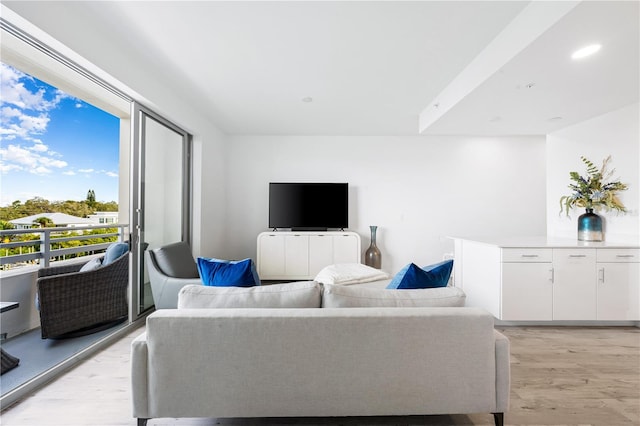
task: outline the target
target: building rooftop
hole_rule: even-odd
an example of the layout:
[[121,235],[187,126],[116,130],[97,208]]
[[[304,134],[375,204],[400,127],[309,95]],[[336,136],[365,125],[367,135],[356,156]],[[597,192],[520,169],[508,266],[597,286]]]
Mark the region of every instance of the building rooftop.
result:
[[19,226],[32,225],[36,219],[43,217],[50,219],[56,226],[81,225],[91,225],[96,223],[90,219],[78,217],[63,213],[55,212],[53,213],[41,213],[20,218],[8,221],[10,223]]

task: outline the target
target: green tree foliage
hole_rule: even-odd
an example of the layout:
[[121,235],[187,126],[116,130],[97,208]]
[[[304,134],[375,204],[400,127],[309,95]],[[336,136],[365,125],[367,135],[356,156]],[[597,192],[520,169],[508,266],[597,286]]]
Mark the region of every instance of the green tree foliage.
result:
[[0,220],[0,230],[10,230],[15,228],[16,227],[12,224],[4,220]]
[[95,193],[93,189],[90,189],[87,194],[86,200],[86,204],[91,207],[94,207],[96,203],[96,198]]
[[[70,200],[62,201],[55,201],[51,202],[40,197],[36,197],[23,203],[19,201],[14,201],[11,205],[4,207],[0,207],[0,220],[4,221],[8,221],[27,216],[35,215],[43,213],[49,213],[58,212],[67,214],[78,217],[85,217],[98,211],[118,211],[118,205],[116,201],[104,202],[98,202],[94,200],[90,206],[89,200],[79,201]],[[93,190],[88,191],[95,197]]]
[[45,216],[41,216],[33,220],[34,225],[36,225],[40,228],[45,228],[54,227],[55,225],[53,221],[49,218]]

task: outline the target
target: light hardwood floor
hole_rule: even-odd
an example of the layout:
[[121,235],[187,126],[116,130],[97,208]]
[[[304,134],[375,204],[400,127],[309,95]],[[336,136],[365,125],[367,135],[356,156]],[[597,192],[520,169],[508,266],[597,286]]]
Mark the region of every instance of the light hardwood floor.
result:
[[[598,425],[609,426],[640,425],[640,329],[629,327],[506,327],[501,329],[511,340],[512,365],[511,409],[505,416],[505,423],[511,425]],[[0,423],[5,426],[20,425],[40,426],[59,425],[93,425],[108,426],[137,424],[131,416],[129,376],[129,348],[131,340],[143,331],[139,329],[78,366],[47,386],[0,414]],[[168,425],[383,425],[492,425],[492,416],[488,414],[473,415],[352,418],[236,419],[156,419],[149,421],[149,426]]]

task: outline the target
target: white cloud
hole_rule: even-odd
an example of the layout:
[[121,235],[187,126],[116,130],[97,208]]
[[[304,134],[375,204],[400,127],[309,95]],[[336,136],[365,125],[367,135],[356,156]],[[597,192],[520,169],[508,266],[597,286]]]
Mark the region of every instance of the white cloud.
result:
[[38,159],[41,164],[51,167],[62,168],[66,167],[68,165],[65,161],[52,159],[47,157],[39,157]]
[[88,169],[79,169],[78,172],[83,173],[93,173],[94,171],[94,169],[90,168]]
[[16,141],[0,147],[0,160],[2,164],[1,173],[7,173],[13,171],[26,171],[33,174],[40,175],[51,173],[53,169],[63,169],[69,164],[62,160],[60,154],[49,150],[49,146],[43,142],[39,135],[46,134],[50,119],[49,112],[58,106],[61,100],[71,97],[58,89],[53,90],[48,86],[44,87],[32,77],[6,64],[0,63],[0,91],[2,95],[0,102],[0,139],[6,141]]
[[34,153],[19,146],[10,144],[5,148],[0,149],[0,159],[4,162],[16,163],[20,165],[26,166],[29,168],[33,168],[37,167],[37,157]]
[[108,171],[110,172],[106,172],[106,175],[110,177],[114,177],[116,178],[118,177],[118,173],[112,172]]
[[36,143],[30,148],[29,149],[33,151],[42,152],[47,152],[48,150],[48,146],[40,142],[41,143]]
[[0,62],[0,89],[2,93],[2,104],[8,104],[23,109],[38,111],[48,111],[56,107],[62,99],[70,96],[65,93],[57,89],[53,95],[47,93],[44,88],[40,88],[33,92],[24,86],[26,81],[34,81],[33,78],[6,64]]
[[18,145],[10,144],[4,148],[0,148],[0,160],[2,164],[1,171],[4,173],[23,170],[35,174],[47,174],[52,172],[51,168],[63,168],[68,165],[65,161],[54,159],[40,154],[42,148],[34,149],[38,144],[33,147],[26,149]]
[[14,171],[23,170],[23,168],[17,165],[13,164],[8,164],[0,163],[0,172],[5,173],[6,173],[10,171]]
[[64,175],[73,176],[77,174],[74,171],[70,170],[69,170],[62,173]]
[[51,170],[43,166],[39,166],[35,168],[30,170],[31,173],[40,175],[44,174],[48,174],[51,173]]

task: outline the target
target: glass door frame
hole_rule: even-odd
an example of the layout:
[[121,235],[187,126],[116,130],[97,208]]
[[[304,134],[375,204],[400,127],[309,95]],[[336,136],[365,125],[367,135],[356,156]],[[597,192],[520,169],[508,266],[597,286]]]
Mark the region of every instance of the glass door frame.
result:
[[140,104],[134,101],[131,107],[132,132],[131,155],[130,218],[130,237],[132,257],[130,282],[131,288],[130,319],[134,321],[150,312],[154,306],[145,308],[143,303],[144,267],[144,248],[141,239],[144,232],[144,220],[143,209],[145,197],[144,179],[145,173],[146,125],[146,119],[151,119],[177,133],[182,136],[182,219],[181,240],[190,244],[192,239],[191,207],[192,203],[192,170],[191,166],[192,146],[192,135],[172,122]]

